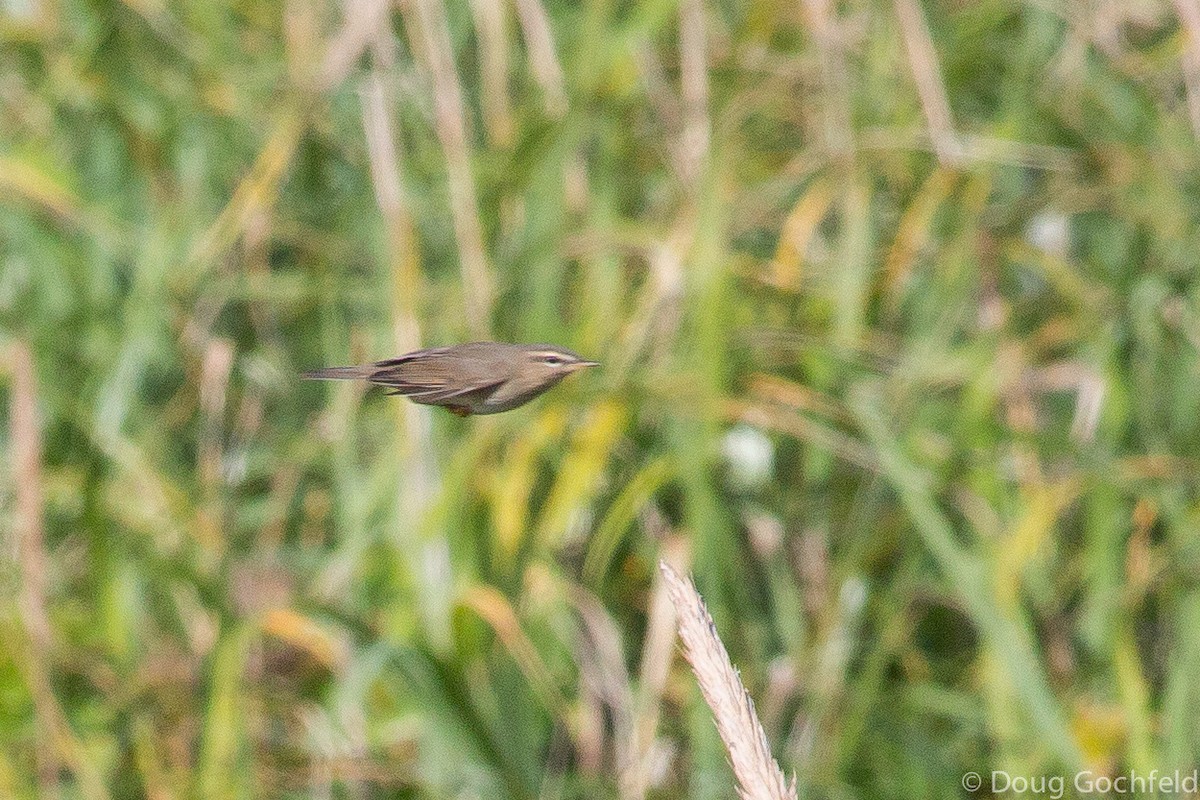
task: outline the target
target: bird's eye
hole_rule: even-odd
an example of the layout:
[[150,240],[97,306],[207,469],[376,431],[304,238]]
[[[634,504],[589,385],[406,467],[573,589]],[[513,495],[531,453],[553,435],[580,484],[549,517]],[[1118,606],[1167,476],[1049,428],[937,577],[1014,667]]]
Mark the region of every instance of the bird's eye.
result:
[[541,360],[548,365],[555,366],[563,365],[566,361],[562,357],[554,354],[546,354],[541,357]]

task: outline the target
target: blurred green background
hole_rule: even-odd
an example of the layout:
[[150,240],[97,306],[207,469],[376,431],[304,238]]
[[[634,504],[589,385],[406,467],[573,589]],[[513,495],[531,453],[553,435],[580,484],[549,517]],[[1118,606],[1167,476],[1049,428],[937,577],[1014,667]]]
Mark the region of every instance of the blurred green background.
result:
[[[677,650],[656,567],[661,558],[692,572],[759,708],[777,757],[807,798],[961,798],[964,771],[1057,775],[1193,770],[1200,755],[1200,358],[1200,5],[1142,0],[803,0],[799,3],[302,0],[2,0],[0,10],[0,790],[2,798],[731,798],[734,784],[710,716]],[[605,362],[516,412],[466,421],[352,385],[300,382],[299,371],[484,337],[558,343]]]

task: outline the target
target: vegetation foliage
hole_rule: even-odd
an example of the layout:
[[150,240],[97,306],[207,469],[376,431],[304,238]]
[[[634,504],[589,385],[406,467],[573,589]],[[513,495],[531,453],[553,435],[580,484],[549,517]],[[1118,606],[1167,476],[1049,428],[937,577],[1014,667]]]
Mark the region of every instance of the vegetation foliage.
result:
[[[1200,428],[1200,24],[1191,0],[857,0],[786,3],[302,0],[8,0],[0,5],[0,447],[0,796],[18,798],[731,797],[735,786],[714,723],[677,649],[659,559],[691,572],[758,708],[775,756],[804,797],[961,797],[965,771],[1029,775],[1193,770],[1200,755],[1200,512],[1197,462]],[[301,383],[301,370],[385,358],[412,348],[486,338],[560,343],[604,364],[507,415],[463,420],[345,384]]]

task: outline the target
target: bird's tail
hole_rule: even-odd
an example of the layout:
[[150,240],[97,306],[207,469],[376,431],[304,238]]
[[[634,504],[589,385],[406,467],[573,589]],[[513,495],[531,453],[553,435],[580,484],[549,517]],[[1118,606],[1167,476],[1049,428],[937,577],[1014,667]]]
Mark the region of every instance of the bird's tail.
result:
[[323,368],[302,373],[301,378],[315,380],[338,380],[361,379],[368,378],[377,368],[371,364],[366,366],[351,366]]

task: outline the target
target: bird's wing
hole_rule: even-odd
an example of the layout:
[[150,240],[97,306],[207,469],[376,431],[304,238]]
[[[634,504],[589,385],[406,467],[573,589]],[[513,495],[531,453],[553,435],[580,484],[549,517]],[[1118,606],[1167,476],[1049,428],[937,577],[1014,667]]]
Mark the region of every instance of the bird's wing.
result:
[[417,362],[421,362],[427,365],[434,365],[438,363],[444,363],[452,359],[452,347],[440,347],[418,350],[396,357],[375,362],[372,366],[377,373],[383,373],[404,370],[405,366]]
[[460,359],[448,347],[413,352],[401,357],[375,363],[375,368],[368,378],[371,383],[392,389],[389,394],[404,395],[415,401],[430,404],[439,404],[465,395],[489,391],[503,381],[485,372],[464,370]]

